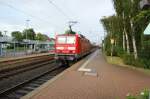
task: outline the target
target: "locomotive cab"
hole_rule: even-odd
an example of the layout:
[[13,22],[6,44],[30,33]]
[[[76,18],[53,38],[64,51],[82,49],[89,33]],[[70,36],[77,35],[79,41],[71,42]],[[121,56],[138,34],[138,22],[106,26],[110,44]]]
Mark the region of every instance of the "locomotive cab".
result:
[[56,59],[67,60],[71,60],[72,61],[77,59],[78,46],[78,42],[76,41],[78,41],[78,37],[77,36],[79,35],[75,34],[61,34],[63,35],[58,35],[56,36],[55,47],[55,52],[56,54],[55,55]]

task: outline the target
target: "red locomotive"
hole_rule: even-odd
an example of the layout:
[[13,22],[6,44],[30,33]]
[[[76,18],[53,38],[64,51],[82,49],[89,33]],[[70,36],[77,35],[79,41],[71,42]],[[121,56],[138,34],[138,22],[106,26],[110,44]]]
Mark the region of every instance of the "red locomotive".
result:
[[83,35],[79,34],[60,34],[56,36],[55,45],[55,55],[57,59],[62,60],[73,61],[78,59],[85,55],[86,55],[91,52],[92,46],[92,45],[88,39],[86,39]]

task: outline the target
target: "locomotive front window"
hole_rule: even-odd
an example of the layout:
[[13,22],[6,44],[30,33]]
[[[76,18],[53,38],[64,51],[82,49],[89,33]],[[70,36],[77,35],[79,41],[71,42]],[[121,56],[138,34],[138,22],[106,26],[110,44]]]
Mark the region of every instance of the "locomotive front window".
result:
[[67,43],[66,42],[66,37],[58,37],[57,42],[61,44]]
[[72,36],[68,37],[67,38],[67,44],[75,44],[75,37],[74,36],[70,37]]
[[59,36],[57,40],[58,43],[61,44],[75,44],[75,37],[73,36]]

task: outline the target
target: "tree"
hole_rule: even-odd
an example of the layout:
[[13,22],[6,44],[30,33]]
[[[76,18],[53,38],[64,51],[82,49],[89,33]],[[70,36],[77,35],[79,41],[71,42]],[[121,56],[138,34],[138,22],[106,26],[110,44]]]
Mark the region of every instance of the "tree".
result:
[[46,41],[50,38],[46,35],[44,34],[43,34],[43,40]]
[[0,32],[0,37],[3,37],[1,30]]
[[35,35],[34,29],[30,28],[31,29],[25,29],[23,32],[23,37],[24,39],[35,40],[36,33]]
[[49,40],[47,39],[50,38],[46,35],[41,33],[37,33],[36,36],[36,40],[43,41]]
[[[116,15],[115,15],[101,19],[104,28],[107,32],[106,41],[106,50],[110,49],[110,42],[109,40],[112,36],[118,43],[116,45],[123,48],[125,52],[123,56],[124,61],[125,60],[129,58],[133,59],[132,62],[127,62],[130,64],[134,65],[138,62],[140,62],[137,60],[142,60],[143,63],[147,66],[148,66],[148,62],[147,62],[150,56],[150,51],[149,47],[150,41],[150,35],[148,36],[144,36],[143,33],[147,25],[149,24],[150,20],[150,10],[145,11],[141,10],[140,11],[139,2],[142,0],[127,0],[123,1],[119,0],[113,0],[114,6],[116,13]],[[119,45],[122,43],[123,46]],[[118,54],[118,51],[117,52]]]
[[104,27],[107,32],[107,37],[105,39],[106,42],[105,43],[106,46],[105,47],[107,50],[108,55],[110,55],[110,52],[112,48],[110,47],[112,45],[110,41],[112,40],[110,39],[114,39],[115,42],[114,43],[115,46],[113,48],[114,49],[116,50],[114,51],[119,50],[121,51],[123,47],[122,44],[122,35],[123,27],[120,26],[120,21],[122,21],[120,17],[113,15],[114,16],[106,17],[101,20]]
[[13,31],[11,34],[12,37],[14,37],[14,39],[18,41],[22,41],[23,40],[23,36],[21,32],[19,31]]
[[130,46],[129,41],[129,32],[128,34],[129,31],[129,27],[128,29],[129,25],[129,21],[128,23],[129,19],[128,21],[129,17],[128,19],[128,13],[130,10],[129,11],[130,7],[127,6],[129,6],[129,2],[128,4],[129,0],[125,1],[115,0],[113,0],[114,4],[114,7],[116,11],[118,17],[120,17],[122,21],[120,21],[120,26],[123,27],[122,34],[122,38],[123,48],[125,51],[125,47],[128,54],[130,54],[130,48],[129,44]]
[[[137,37],[136,35],[138,34],[134,34],[138,31],[135,31],[135,26],[133,18],[140,12],[140,9],[139,4],[140,0],[129,0],[123,1],[117,0],[113,0],[114,4],[114,7],[118,16],[119,16],[123,19],[122,20],[124,26],[123,37],[125,37],[126,38],[127,52],[129,55],[129,52],[133,50],[135,59],[137,59],[137,45],[139,45],[138,40],[137,42]],[[124,40],[123,42],[125,42]]]

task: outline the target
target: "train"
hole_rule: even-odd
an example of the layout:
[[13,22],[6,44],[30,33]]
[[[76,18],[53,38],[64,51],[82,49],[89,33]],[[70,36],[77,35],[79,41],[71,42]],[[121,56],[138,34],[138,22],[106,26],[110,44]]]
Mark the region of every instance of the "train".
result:
[[55,59],[56,59],[62,62],[63,61],[65,62],[76,61],[82,57],[92,52],[93,45],[91,43],[86,37],[81,34],[77,34],[77,33],[75,34],[60,34],[56,35],[55,42]]

